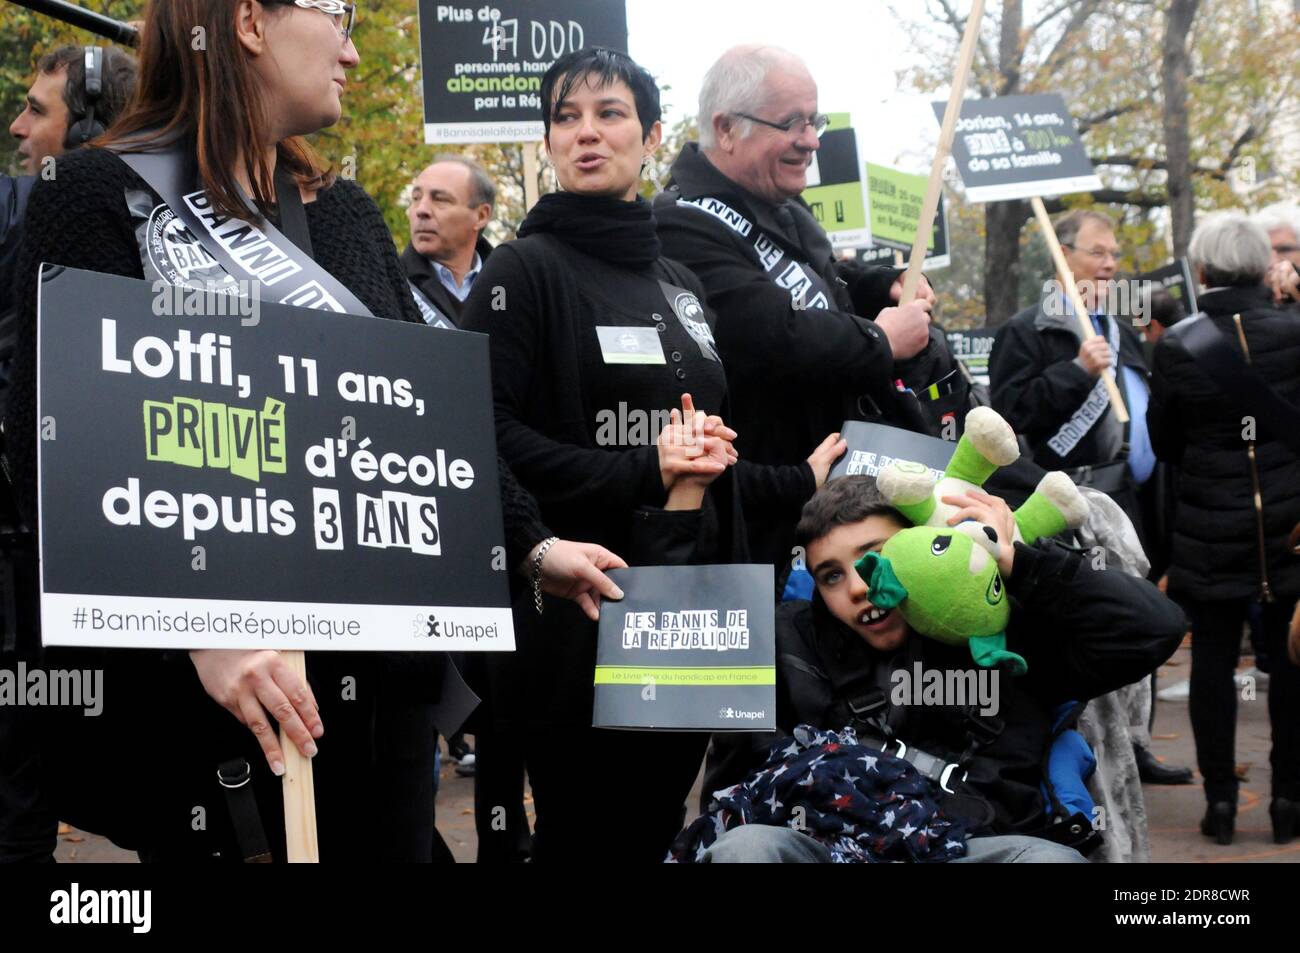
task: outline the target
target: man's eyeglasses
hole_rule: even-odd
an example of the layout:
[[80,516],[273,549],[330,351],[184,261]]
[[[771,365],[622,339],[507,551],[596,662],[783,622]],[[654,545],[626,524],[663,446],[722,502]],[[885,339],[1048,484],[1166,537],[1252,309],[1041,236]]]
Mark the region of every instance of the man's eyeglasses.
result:
[[805,127],[812,127],[815,135],[819,138],[823,135],[830,121],[830,117],[823,113],[817,113],[807,117],[797,116],[790,119],[783,123],[772,122],[746,113],[736,112],[737,116],[778,130],[787,134],[802,135]]
[[1098,249],[1080,249],[1074,245],[1066,243],[1062,243],[1063,246],[1079,252],[1092,258],[1098,260],[1104,260],[1108,258],[1118,263],[1122,255],[1122,251],[1118,249],[1114,250]]
[[[344,0],[269,0],[276,3],[291,4],[304,9],[315,9],[331,17],[339,28],[342,39],[346,43],[350,38],[356,22],[356,9],[355,4]],[[268,0],[262,0],[263,4]]]

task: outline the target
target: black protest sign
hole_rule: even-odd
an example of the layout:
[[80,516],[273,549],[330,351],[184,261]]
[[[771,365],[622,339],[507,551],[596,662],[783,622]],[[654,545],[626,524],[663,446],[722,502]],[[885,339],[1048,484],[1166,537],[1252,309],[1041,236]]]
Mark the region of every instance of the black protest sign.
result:
[[[963,101],[951,151],[965,187],[967,201],[980,203],[1091,191],[1102,188],[1060,94],[1038,94]],[[946,103],[934,103],[935,115],[942,121]]]
[[486,337],[439,333],[423,325],[317,311],[46,265],[38,305],[38,390],[43,634],[46,644],[168,648],[246,648],[434,651],[513,649]]
[[938,478],[946,467],[955,449],[955,443],[932,437],[883,425],[858,421],[846,421],[840,430],[849,448],[831,469],[830,478],[852,475],[868,475],[874,477],[895,460],[913,461],[927,465]]
[[[1196,288],[1196,283],[1192,275],[1190,265],[1186,258],[1181,258],[1165,266],[1155,270],[1137,275],[1136,279],[1145,290],[1148,285],[1167,291],[1179,304],[1185,316],[1190,316],[1198,311]],[[1143,304],[1145,308],[1146,295],[1144,291]]]
[[957,330],[945,332],[951,350],[954,356],[964,364],[974,383],[982,385],[986,387],[990,386],[989,369],[989,361],[996,334],[993,330]]
[[627,48],[626,10],[622,0],[495,0],[491,3],[438,3],[433,0],[419,0],[420,43],[426,143],[458,143],[534,141],[543,139],[540,96],[541,80],[552,62],[566,54],[587,47],[600,46],[625,52]]
[[775,634],[772,567],[768,565],[716,565],[706,566],[637,567],[608,573],[626,594],[621,602],[602,602],[596,661],[593,721],[594,727],[714,731],[775,730]]

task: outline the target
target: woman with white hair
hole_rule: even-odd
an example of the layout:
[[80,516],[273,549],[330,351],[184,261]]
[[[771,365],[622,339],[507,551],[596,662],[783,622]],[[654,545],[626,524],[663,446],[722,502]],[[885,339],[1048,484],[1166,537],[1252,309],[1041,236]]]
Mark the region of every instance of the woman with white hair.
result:
[[1272,249],[1272,258],[1266,281],[1273,292],[1275,302],[1300,302],[1300,206],[1289,203],[1276,203],[1263,209],[1252,217],[1252,221],[1266,232]]
[[1257,417],[1260,411],[1224,388],[1201,365],[1206,349],[1236,362],[1238,379],[1245,376],[1244,361],[1277,395],[1294,406],[1300,402],[1300,323],[1292,312],[1278,308],[1265,281],[1272,253],[1266,232],[1239,213],[1208,215],[1194,233],[1188,254],[1206,291],[1199,300],[1205,316],[1183,321],[1164,334],[1156,348],[1148,425],[1156,456],[1180,467],[1168,591],[1186,609],[1193,628],[1190,713],[1208,805],[1201,832],[1223,844],[1232,843],[1238,784],[1234,764],[1236,697],[1233,679],[1246,617],[1252,603],[1261,603],[1265,642],[1272,660],[1268,706],[1272,729],[1272,799],[1270,810],[1275,842],[1286,843],[1300,831],[1300,668],[1288,660],[1284,649],[1287,621],[1300,593],[1300,561],[1289,550],[1287,537],[1300,520],[1300,457],[1277,432],[1270,432]]

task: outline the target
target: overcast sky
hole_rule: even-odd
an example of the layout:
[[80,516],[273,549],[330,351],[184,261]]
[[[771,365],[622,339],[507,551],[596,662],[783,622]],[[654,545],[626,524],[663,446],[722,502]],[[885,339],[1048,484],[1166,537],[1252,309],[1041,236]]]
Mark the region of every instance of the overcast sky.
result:
[[[744,42],[766,42],[785,47],[805,58],[819,87],[819,108],[825,112],[851,112],[862,159],[926,173],[939,128],[927,101],[946,98],[946,90],[934,97],[898,93],[897,72],[918,61],[905,32],[896,25],[882,0],[716,0],[627,0],[630,55],[672,89],[665,94],[667,105],[666,126],[697,110],[699,86],[708,67],[727,48]],[[899,8],[914,6],[918,17],[925,16],[921,0],[898,0]]]

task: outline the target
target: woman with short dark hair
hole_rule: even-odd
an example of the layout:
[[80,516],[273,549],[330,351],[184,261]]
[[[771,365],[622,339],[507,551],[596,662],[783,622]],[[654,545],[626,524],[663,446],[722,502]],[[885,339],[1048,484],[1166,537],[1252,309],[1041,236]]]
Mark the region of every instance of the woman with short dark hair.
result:
[[[673,455],[672,440],[656,439],[654,421],[682,402],[690,417],[695,406],[725,414],[726,383],[697,278],[683,267],[662,257],[650,204],[637,194],[642,168],[662,140],[658,89],[649,74],[623,53],[587,48],[555,61],[541,87],[546,145],[561,191],[542,196],[518,230],[520,238],[496,249],[466,302],[464,327],[490,334],[499,449],[557,531],[619,551],[634,565],[735,562],[744,559],[744,533],[732,470],[731,433],[715,415],[698,423],[708,431],[692,460]],[[547,603],[541,616],[524,600],[516,609],[517,655],[487,659],[488,711],[495,729],[522,744],[538,813],[533,856],[540,860],[588,860],[597,849],[619,859],[660,861],[682,823],[684,803],[704,755],[709,735],[592,729],[596,627],[566,606]]]

